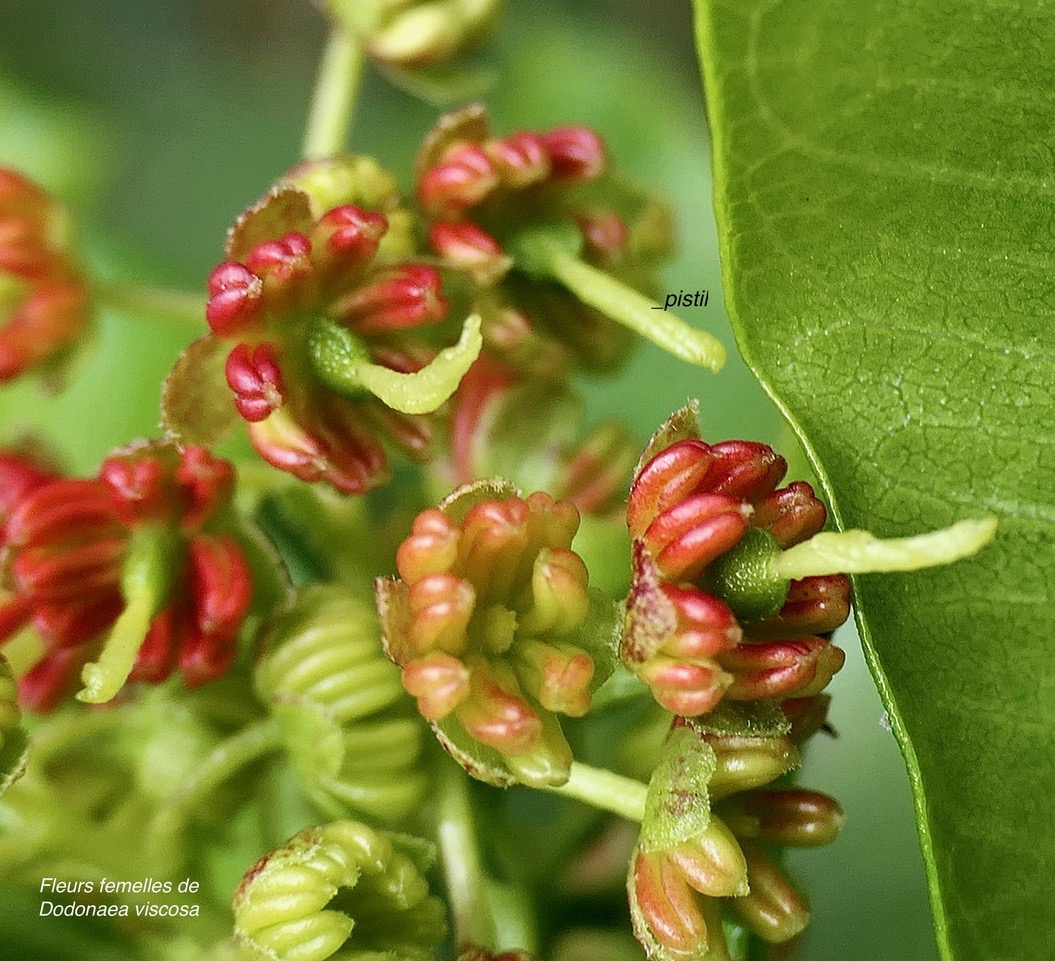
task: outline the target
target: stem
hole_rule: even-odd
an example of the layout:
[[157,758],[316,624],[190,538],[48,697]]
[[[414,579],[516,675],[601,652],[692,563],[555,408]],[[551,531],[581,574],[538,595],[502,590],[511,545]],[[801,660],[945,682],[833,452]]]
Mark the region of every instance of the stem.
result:
[[94,282],[93,291],[95,299],[103,306],[121,312],[133,314],[147,314],[160,319],[202,326],[205,319],[206,300],[201,296],[184,291],[125,281],[102,280]]
[[346,144],[354,116],[356,102],[365,60],[361,46],[355,36],[338,23],[332,27],[318,70],[302,150],[303,157],[308,160],[320,159],[340,152]]
[[864,530],[852,530],[836,533],[822,533],[770,559],[767,564],[769,573],[776,577],[794,579],[840,573],[872,573],[915,570],[947,564],[975,554],[995,536],[997,522],[994,517],[981,520],[965,520],[941,530],[912,537],[881,540]]
[[726,362],[725,346],[711,334],[694,328],[635,290],[608,274],[582,261],[565,251],[553,250],[549,258],[549,272],[581,300],[682,360],[718,372]]
[[437,835],[442,855],[448,895],[452,906],[455,942],[459,950],[471,946],[494,947],[495,927],[485,888],[487,878],[483,867],[473,821],[468,789],[468,780],[460,768],[444,756],[439,758],[438,815]]
[[554,793],[577,799],[595,807],[612,812],[628,820],[640,822],[644,817],[647,785],[604,769],[596,768],[575,760],[572,765],[569,780],[561,786],[544,788]]
[[199,764],[191,777],[174,796],[168,804],[157,812],[150,829],[151,835],[156,838],[174,835],[190,811],[237,771],[279,747],[281,743],[281,728],[276,718],[267,718],[246,727],[222,742]]

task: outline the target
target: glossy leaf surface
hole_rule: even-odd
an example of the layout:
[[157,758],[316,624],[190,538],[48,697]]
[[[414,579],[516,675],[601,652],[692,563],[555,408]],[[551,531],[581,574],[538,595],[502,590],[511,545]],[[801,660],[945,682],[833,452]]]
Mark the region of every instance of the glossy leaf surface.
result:
[[1049,653],[1055,620],[1051,567],[1055,537],[1052,338],[1053,190],[1050,132],[1055,122],[1052,82],[1055,18],[1038,6],[1019,2],[897,3],[887,0],[741,0],[737,3],[697,0],[698,33],[715,154],[715,190],[727,301],[745,358],[796,425],[831,495],[839,524],[896,537],[991,513],[1001,521],[996,541],[976,558],[941,570],[908,575],[860,576],[856,586],[867,653],[909,764],[942,954],[957,961],[1050,958],[1055,911],[1049,892],[1055,876],[1055,831],[1047,801],[1055,789],[1055,670]]

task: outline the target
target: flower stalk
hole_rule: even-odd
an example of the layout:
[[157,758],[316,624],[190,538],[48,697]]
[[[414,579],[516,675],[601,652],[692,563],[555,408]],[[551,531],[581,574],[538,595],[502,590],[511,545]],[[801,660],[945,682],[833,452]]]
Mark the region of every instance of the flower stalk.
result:
[[365,64],[365,57],[359,42],[352,32],[339,23],[334,23],[332,27],[322,55],[314,88],[303,142],[302,155],[307,160],[321,159],[340,152],[345,146],[353,123],[360,82]]

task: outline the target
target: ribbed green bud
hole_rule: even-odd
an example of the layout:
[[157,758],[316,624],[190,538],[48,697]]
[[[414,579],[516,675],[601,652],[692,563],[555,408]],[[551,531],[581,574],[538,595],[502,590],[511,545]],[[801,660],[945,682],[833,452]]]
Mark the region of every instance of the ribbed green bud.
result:
[[257,667],[256,688],[281,722],[287,750],[297,772],[311,789],[320,790],[349,808],[391,822],[405,817],[421,803],[426,779],[417,766],[423,743],[424,726],[418,719],[400,681],[400,672],[381,651],[377,616],[372,605],[352,595],[347,589],[320,586],[303,589],[292,609],[272,623],[265,640],[269,650]]
[[360,823],[344,820],[303,830],[251,868],[234,896],[235,938],[251,958],[286,961],[432,961],[432,947],[446,935],[441,902],[430,895],[421,869],[409,856],[397,850],[392,841]]

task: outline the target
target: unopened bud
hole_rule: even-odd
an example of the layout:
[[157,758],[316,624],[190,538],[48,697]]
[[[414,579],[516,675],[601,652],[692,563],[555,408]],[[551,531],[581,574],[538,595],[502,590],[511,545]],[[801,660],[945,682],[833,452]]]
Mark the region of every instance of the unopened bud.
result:
[[744,845],[750,891],[747,895],[733,899],[730,903],[732,910],[754,933],[767,942],[778,943],[788,941],[803,931],[808,923],[810,914],[808,902],[794,887],[771,858],[756,845]]
[[746,641],[719,657],[720,664],[735,677],[727,695],[737,700],[754,700],[766,698],[806,697],[823,690],[842,666],[845,659],[844,652],[817,635],[794,640],[766,642]]
[[724,802],[718,812],[737,837],[765,841],[787,846],[802,847],[821,846],[833,842],[846,821],[838,801],[822,793],[800,788],[781,788],[777,789],[758,789],[735,795]]
[[252,348],[245,344],[238,344],[231,352],[226,362],[225,369],[227,383],[235,394],[235,404],[239,412],[246,421],[255,422],[263,420],[280,407],[284,401],[283,381],[274,344],[264,343]]
[[604,144],[598,135],[588,128],[577,126],[569,126],[545,132],[540,137],[551,162],[554,176],[559,179],[581,181],[597,179],[606,169],[608,161]]
[[717,801],[730,795],[766,785],[796,767],[799,762],[799,755],[789,737],[754,737],[739,735],[703,735],[703,739],[714,749],[717,762],[715,771],[708,786],[712,801]]
[[260,313],[264,288],[262,280],[242,264],[230,261],[219,264],[210,274],[207,285],[209,297],[206,307],[206,319],[211,329],[218,334],[232,333],[250,326]]

